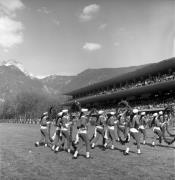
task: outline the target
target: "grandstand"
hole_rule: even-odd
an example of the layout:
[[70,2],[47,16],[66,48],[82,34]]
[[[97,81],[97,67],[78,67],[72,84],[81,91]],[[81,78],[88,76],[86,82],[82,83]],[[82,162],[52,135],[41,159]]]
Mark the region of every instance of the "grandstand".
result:
[[69,105],[75,101],[79,101],[83,106],[90,107],[111,107],[123,99],[128,101],[133,104],[143,102],[149,102],[150,100],[159,102],[165,101],[168,99],[172,99],[175,95],[175,58],[164,60],[158,63],[150,64],[143,67],[133,72],[127,73],[123,75],[101,82],[94,84],[78,89],[66,93],[64,94],[73,97],[63,105]]

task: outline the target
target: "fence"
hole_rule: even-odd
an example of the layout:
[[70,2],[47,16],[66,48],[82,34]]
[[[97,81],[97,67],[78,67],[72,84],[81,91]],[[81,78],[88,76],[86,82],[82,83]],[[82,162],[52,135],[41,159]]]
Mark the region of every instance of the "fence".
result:
[[39,124],[40,119],[0,119],[0,123],[12,123],[27,124]]

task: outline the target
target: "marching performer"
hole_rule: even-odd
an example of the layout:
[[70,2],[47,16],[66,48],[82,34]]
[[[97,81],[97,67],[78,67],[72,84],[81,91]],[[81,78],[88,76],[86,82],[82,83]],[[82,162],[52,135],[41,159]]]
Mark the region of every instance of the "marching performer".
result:
[[106,121],[107,129],[105,133],[106,143],[105,141],[104,147],[106,148],[109,142],[109,140],[112,142],[111,149],[114,150],[114,145],[116,140],[115,133],[115,125],[117,124],[117,120],[116,117],[115,112],[110,112],[110,114],[108,114],[108,117]]
[[[134,114],[130,115],[130,119],[128,123],[129,132],[128,136],[129,134],[129,140],[127,141],[130,141],[130,137],[132,137],[135,141],[136,139],[137,149],[137,153],[140,154],[141,154],[140,145],[140,140],[138,128],[139,126],[139,122],[138,109],[133,109],[133,113]],[[129,145],[126,145],[126,151],[125,149],[124,155],[129,155],[129,149],[130,151]]]
[[56,119],[55,123],[56,129],[56,130],[53,137],[52,138],[54,142],[52,143],[55,145],[52,146],[52,150],[56,152],[58,152],[60,147],[59,146],[59,142],[62,141],[61,130],[61,123],[60,123],[62,118],[63,112],[62,111],[58,113]]
[[41,138],[39,142],[38,140],[35,144],[36,147],[44,145],[45,147],[49,146],[47,147],[51,147],[50,136],[49,137],[50,133],[49,131],[50,129],[50,123],[51,123],[48,118],[48,112],[47,112],[43,113],[43,114],[40,121],[40,126]]
[[[172,111],[168,109],[170,108],[168,107],[169,108],[165,108],[164,112],[160,111],[158,116],[158,113],[154,113],[153,115],[154,117],[152,123],[153,129],[154,135],[155,133],[154,139],[152,143],[152,146],[155,146],[155,140],[158,135],[160,145],[162,141],[162,137],[164,141],[164,142],[168,144],[169,145],[175,142],[175,135],[171,134],[168,128],[168,122],[169,118],[168,113],[171,113],[168,111]],[[165,133],[166,133],[167,131],[167,133],[170,137],[170,139],[166,137]]]
[[61,121],[60,120],[61,126],[61,130],[62,142],[61,142],[62,144],[66,142],[64,141],[67,141],[67,151],[69,154],[71,150],[70,148],[71,142],[69,129],[71,122],[70,123],[70,118],[68,112],[68,110],[66,109],[62,111],[63,113]]
[[141,112],[141,115],[139,121],[139,128],[138,128],[140,133],[143,134],[143,143],[145,146],[146,140],[146,116],[145,118],[146,113],[145,112]]
[[102,136],[103,143],[103,147],[105,143],[105,130],[104,128],[106,127],[104,127],[106,119],[104,113],[104,111],[100,110],[96,116],[96,122],[95,127],[94,140],[93,138],[91,147],[92,149],[96,147],[95,146],[100,136]]
[[77,132],[76,139],[75,143],[77,143],[77,147],[74,153],[73,158],[73,159],[77,159],[77,157],[81,148],[82,148],[83,144],[83,142],[85,142],[86,148],[86,158],[90,158],[90,143],[89,138],[87,132],[88,134],[88,118],[86,114],[84,113],[87,113],[88,109],[81,109],[81,113],[79,119],[77,123],[77,127],[78,131]]
[[160,145],[162,141],[162,134],[161,127],[163,122],[160,121],[163,121],[163,113],[161,110],[158,115],[158,113],[154,113],[153,116],[152,124],[151,125],[153,128],[154,135],[152,143],[152,146],[155,146],[155,140],[157,137],[158,135]]
[[118,141],[122,142],[121,143],[121,144],[125,144],[124,143],[122,139],[120,133],[121,135],[121,131],[123,134],[125,139],[127,139],[127,135],[128,135],[127,131],[127,127],[126,124],[127,126],[125,114],[126,112],[122,113],[120,113],[117,118],[118,120],[117,125],[117,129]]

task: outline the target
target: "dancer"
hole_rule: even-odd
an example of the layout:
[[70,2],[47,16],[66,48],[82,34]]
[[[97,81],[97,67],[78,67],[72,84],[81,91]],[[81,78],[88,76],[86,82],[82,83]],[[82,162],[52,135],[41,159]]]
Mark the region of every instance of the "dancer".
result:
[[115,125],[117,124],[116,113],[114,112],[110,112],[110,114],[108,114],[108,119],[107,117],[106,124],[107,128],[105,133],[106,141],[104,145],[105,148],[107,148],[107,145],[110,143],[108,142],[112,142],[111,149],[114,150],[114,145],[116,140],[115,133]]
[[162,132],[161,127],[163,122],[160,121],[163,121],[163,116],[162,116],[163,114],[161,110],[158,115],[158,113],[154,113],[153,115],[153,119],[152,122],[151,127],[153,127],[154,136],[153,139],[152,144],[153,148],[155,145],[155,141],[157,138],[158,135],[160,145],[162,142]]
[[145,112],[141,112],[141,115],[139,121],[139,128],[138,129],[141,134],[143,134],[143,143],[145,146],[146,142],[146,115],[145,117],[146,113]]
[[124,155],[129,155],[129,150],[130,150],[129,146],[130,138],[131,137],[136,141],[137,147],[137,153],[140,154],[141,154],[140,145],[140,140],[138,128],[139,126],[139,122],[138,109],[133,109],[133,113],[130,115],[129,122],[127,123],[129,130],[129,137],[128,141],[129,141],[127,145],[126,143],[126,149],[124,153]]
[[77,159],[79,152],[83,145],[83,141],[85,143],[86,147],[86,158],[89,159],[90,157],[90,143],[88,135],[88,117],[87,115],[88,109],[82,109],[81,112],[79,119],[77,123],[77,130],[78,128],[76,139],[77,147],[74,153],[73,158],[73,159]]
[[61,122],[60,124],[63,114],[62,110],[61,112],[58,113],[56,119],[55,123],[56,129],[56,130],[53,137],[52,136],[54,146],[53,144],[52,149],[54,151],[55,151],[56,154],[58,152],[60,148],[59,145],[60,141],[62,141],[61,130]]
[[41,138],[39,142],[38,140],[35,144],[36,147],[44,145],[45,147],[49,146],[47,147],[51,147],[51,144],[49,136],[50,132],[48,131],[50,130],[49,127],[51,122],[49,121],[48,116],[48,112],[47,112],[43,113],[43,114],[40,121],[40,126]]
[[105,123],[106,119],[104,113],[104,111],[100,110],[99,112],[98,110],[98,114],[94,117],[96,117],[95,127],[94,140],[93,138],[91,148],[94,149],[97,142],[101,135],[102,139],[102,143],[104,147],[105,141]]
[[68,112],[68,110],[66,109],[62,111],[63,113],[60,123],[61,125],[61,132],[62,140],[61,144],[62,144],[66,143],[64,142],[67,141],[67,151],[69,154],[71,150],[70,148],[71,142],[69,128],[71,124],[70,119]]

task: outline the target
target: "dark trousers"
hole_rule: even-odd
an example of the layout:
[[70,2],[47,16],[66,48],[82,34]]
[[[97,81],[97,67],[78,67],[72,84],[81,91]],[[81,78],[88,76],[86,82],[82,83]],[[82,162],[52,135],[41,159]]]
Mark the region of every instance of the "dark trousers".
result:
[[146,140],[146,129],[139,129],[140,133],[144,134],[143,135],[143,140]]
[[140,139],[139,132],[130,132],[131,137],[135,140],[137,145],[137,149],[140,149]]
[[96,131],[96,136],[92,142],[92,143],[96,143],[101,135],[103,139],[103,146],[105,142],[105,137],[104,139],[105,134],[105,130],[103,129],[97,128]]
[[54,143],[56,146],[59,145],[59,142],[62,141],[62,137],[60,135],[60,131],[61,133],[60,129],[58,130],[56,130],[56,137],[54,141]]
[[116,141],[115,134],[115,130],[107,129],[107,133],[108,141],[107,139],[108,144],[110,142],[112,142],[113,146],[115,143],[115,139]]
[[155,140],[158,135],[159,141],[160,144],[162,141],[162,136],[163,134],[161,130],[155,129],[153,130],[155,131],[153,131],[155,135],[154,134],[154,138]]
[[121,131],[126,139],[128,133],[127,132],[127,128],[125,126],[119,125],[117,127],[117,133],[118,137],[122,137],[120,135]]
[[39,145],[47,144],[50,148],[51,146],[51,144],[49,136],[48,129],[45,129],[41,128],[40,130],[41,134],[41,138],[39,142]]
[[77,149],[78,153],[79,151],[82,147],[83,145],[83,141],[85,143],[86,147],[86,152],[89,152],[90,148],[90,143],[87,133],[79,133],[79,142],[77,146]]
[[61,131],[62,135],[62,140],[61,144],[64,144],[67,139],[67,148],[70,149],[70,145],[71,141],[69,132],[67,131],[63,131],[65,130]]

